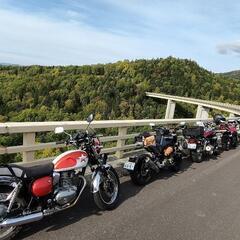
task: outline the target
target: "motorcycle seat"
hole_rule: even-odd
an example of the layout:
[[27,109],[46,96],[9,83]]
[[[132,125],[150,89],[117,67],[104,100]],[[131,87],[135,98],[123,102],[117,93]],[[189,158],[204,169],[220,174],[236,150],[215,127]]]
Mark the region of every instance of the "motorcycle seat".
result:
[[24,167],[24,170],[28,178],[38,178],[50,175],[51,174],[52,174],[54,167],[53,163],[49,163],[45,164],[39,165],[28,167]]
[[[20,178],[25,178],[34,179],[42,177],[51,175],[53,171],[54,167],[53,163],[46,163],[48,164],[43,164],[34,166],[26,167],[14,164],[9,164],[7,169],[6,167],[5,170],[2,175],[14,175]],[[12,172],[12,173],[8,170],[9,168]],[[0,170],[0,174],[1,176],[1,172]]]

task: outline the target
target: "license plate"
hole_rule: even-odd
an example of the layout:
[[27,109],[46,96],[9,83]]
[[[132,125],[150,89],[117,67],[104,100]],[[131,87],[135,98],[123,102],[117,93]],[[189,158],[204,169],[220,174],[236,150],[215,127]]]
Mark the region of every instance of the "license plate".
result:
[[133,171],[135,166],[135,163],[133,162],[125,162],[124,167],[125,169]]
[[195,144],[188,144],[188,149],[196,149],[197,145]]

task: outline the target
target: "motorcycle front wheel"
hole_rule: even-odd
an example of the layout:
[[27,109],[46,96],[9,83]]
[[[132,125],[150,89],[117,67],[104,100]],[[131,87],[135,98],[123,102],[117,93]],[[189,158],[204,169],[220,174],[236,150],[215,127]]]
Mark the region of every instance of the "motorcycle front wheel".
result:
[[150,181],[152,177],[152,172],[148,163],[148,161],[151,161],[150,157],[148,155],[144,155],[140,157],[139,156],[139,160],[136,163],[134,170],[130,172],[130,176],[133,183],[140,186],[145,185],[150,182]]
[[174,156],[174,162],[172,166],[170,167],[173,172],[179,172],[181,168],[182,162],[182,156],[176,156],[178,155]]
[[118,202],[119,198],[120,188],[120,184],[118,175],[114,169],[114,168],[111,167],[105,171],[107,173],[102,175],[103,178],[100,185],[99,186],[99,191],[93,194],[94,200],[97,206],[102,210],[111,210],[115,208]]

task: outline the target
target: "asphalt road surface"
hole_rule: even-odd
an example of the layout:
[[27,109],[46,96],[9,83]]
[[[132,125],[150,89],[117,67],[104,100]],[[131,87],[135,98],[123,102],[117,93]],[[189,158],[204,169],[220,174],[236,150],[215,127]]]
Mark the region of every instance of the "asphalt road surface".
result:
[[148,240],[152,239],[175,240],[240,240],[240,150],[236,149],[223,153],[216,159],[193,164],[189,161],[185,161],[181,172],[177,174],[172,174],[167,171],[163,171],[158,178],[148,185],[144,187],[138,187],[133,185],[128,176],[121,178],[121,200],[117,209],[110,211],[103,212],[98,210],[95,206],[89,190],[85,189],[79,203],[73,208],[64,212],[59,213],[46,218],[41,221],[28,225],[15,239],[47,240],[68,240],[75,239],[98,240],[112,240],[117,239],[125,240],[129,239]]

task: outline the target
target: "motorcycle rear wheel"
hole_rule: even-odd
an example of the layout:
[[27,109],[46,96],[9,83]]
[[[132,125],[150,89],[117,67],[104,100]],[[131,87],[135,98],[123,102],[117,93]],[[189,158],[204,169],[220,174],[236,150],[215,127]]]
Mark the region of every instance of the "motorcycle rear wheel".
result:
[[150,181],[152,178],[152,172],[148,164],[147,164],[148,158],[151,158],[147,155],[144,155],[140,157],[140,158],[136,163],[134,170],[130,172],[130,176],[133,183],[140,186],[145,185],[150,182]]
[[[22,228],[22,226],[15,226],[11,227],[5,227],[1,228],[0,226],[0,240],[9,240],[13,238],[19,233]],[[18,205],[20,206],[18,207],[23,207],[25,205],[25,201],[21,199],[17,198],[15,203]]]

